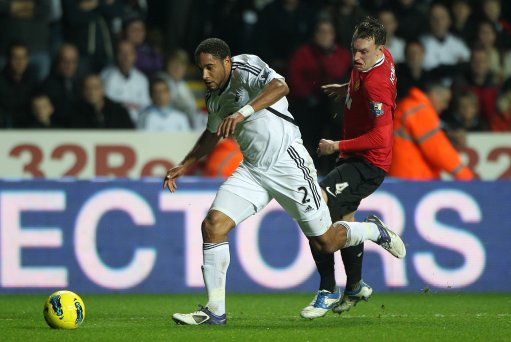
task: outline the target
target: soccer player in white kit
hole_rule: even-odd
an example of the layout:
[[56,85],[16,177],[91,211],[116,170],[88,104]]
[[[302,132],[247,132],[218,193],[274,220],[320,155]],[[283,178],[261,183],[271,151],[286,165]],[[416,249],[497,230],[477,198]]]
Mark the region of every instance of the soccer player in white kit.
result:
[[239,223],[263,209],[272,199],[276,200],[299,225],[315,249],[323,253],[328,253],[369,240],[376,242],[395,256],[404,256],[405,247],[401,239],[393,232],[383,225],[365,222],[337,222],[332,224],[327,206],[320,194],[321,190],[316,178],[316,171],[310,156],[302,144],[300,132],[288,110],[287,94],[289,90],[283,78],[255,55],[240,55],[231,57],[229,46],[221,39],[209,38],[199,44],[195,52],[195,59],[207,88],[206,101],[208,112],[208,126],[192,149],[178,166],[168,170],[163,185],[173,193],[176,189],[176,178],[185,174],[188,167],[203,156],[211,152],[220,139],[234,135],[242,151],[244,160],[231,176],[222,184],[202,225],[203,249],[203,263],[202,270],[208,297],[207,305],[192,313],[185,314],[175,313],[172,317],[176,323],[189,325],[210,324],[226,324],[225,303],[226,272],[230,261],[228,233]]

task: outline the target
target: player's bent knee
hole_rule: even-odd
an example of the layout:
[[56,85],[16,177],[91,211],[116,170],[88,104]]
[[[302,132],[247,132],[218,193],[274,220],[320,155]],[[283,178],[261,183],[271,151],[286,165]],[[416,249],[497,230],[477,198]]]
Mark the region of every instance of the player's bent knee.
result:
[[227,235],[234,226],[234,222],[226,215],[218,211],[211,210],[207,215],[203,221],[201,229],[204,242],[214,243],[226,241],[227,239]]
[[322,234],[324,235],[313,237],[309,237],[309,238],[311,245],[317,252],[327,254],[331,254],[338,250],[339,248],[334,241],[333,241],[326,236],[326,234]]

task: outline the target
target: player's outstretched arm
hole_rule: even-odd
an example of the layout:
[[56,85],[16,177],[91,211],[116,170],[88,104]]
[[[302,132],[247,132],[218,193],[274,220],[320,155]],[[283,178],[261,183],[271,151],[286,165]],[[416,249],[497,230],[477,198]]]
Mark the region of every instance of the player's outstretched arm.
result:
[[321,139],[318,146],[317,151],[318,156],[324,156],[332,154],[338,151],[339,151],[339,141],[334,141],[325,139]]
[[348,83],[344,83],[346,84],[329,84],[321,86],[321,87],[323,91],[327,96],[332,97],[336,100],[334,101],[339,101],[344,97],[346,97],[348,90]]
[[217,133],[218,136],[227,137],[234,134],[237,124],[241,122],[250,115],[258,111],[268,107],[275,103],[290,92],[286,82],[282,79],[272,79],[264,88],[249,104],[243,107],[237,112],[224,118],[219,127]]
[[199,138],[190,152],[186,156],[180,164],[175,167],[168,170],[164,179],[163,188],[167,187],[170,192],[174,192],[177,188],[176,183],[176,179],[181,176],[185,174],[189,166],[204,156],[210,153],[214,148],[220,139],[220,137],[206,129]]

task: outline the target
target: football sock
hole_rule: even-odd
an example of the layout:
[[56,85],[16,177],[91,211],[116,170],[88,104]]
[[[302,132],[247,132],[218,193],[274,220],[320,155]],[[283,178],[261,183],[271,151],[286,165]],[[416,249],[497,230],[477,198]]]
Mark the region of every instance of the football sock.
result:
[[361,244],[347,248],[341,249],[341,254],[342,258],[345,268],[346,276],[347,274],[346,290],[350,291],[354,291],[358,289],[360,282],[362,278],[362,267],[364,246],[362,242]]
[[344,248],[359,245],[365,241],[370,240],[376,242],[380,236],[379,228],[374,223],[362,222],[353,222],[339,221],[334,224],[336,226],[343,226],[347,231],[347,237],[345,245],[341,248]]
[[315,249],[311,247],[312,254],[320,277],[320,285],[319,290],[326,290],[331,292],[335,292],[336,288],[336,283],[334,269],[334,254],[326,254],[317,252]]
[[207,305],[208,309],[216,315],[221,315],[225,314],[225,297],[226,275],[230,261],[229,242],[222,242],[220,243],[203,243],[203,262],[202,271],[208,296],[208,301]]

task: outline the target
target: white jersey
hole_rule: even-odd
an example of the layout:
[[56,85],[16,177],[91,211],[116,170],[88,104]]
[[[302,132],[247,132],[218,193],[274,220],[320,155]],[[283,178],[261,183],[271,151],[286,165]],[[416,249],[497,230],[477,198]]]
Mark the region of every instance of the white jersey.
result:
[[147,131],[184,132],[191,131],[190,123],[186,114],[170,106],[163,107],[159,107],[153,104],[143,110],[140,114],[137,124],[138,129]]
[[149,93],[149,81],[145,75],[135,68],[131,69],[129,76],[125,77],[115,65],[104,69],[101,73],[101,78],[103,82],[106,96],[113,100],[121,103],[129,112],[131,118],[134,123],[137,123],[140,111],[151,104]]
[[[300,132],[292,116],[288,110],[288,100],[284,97],[271,106],[256,112],[237,125],[235,132],[235,137],[240,147],[244,157],[244,163],[248,166],[266,170],[273,166],[277,161],[287,150],[290,145],[301,138]],[[224,88],[206,93],[206,103],[208,111],[208,118],[207,129],[211,132],[215,133],[224,118],[236,112],[259,94],[272,79],[284,79],[258,57],[254,55],[245,54],[232,57],[232,68],[229,80]]]

